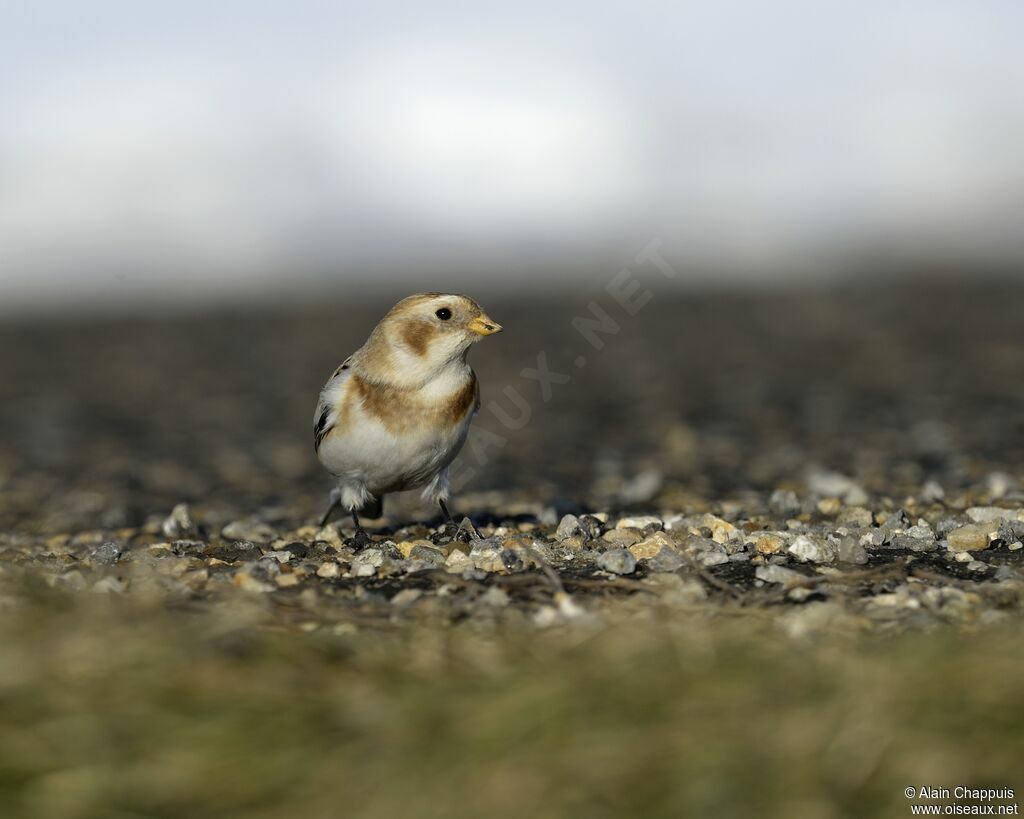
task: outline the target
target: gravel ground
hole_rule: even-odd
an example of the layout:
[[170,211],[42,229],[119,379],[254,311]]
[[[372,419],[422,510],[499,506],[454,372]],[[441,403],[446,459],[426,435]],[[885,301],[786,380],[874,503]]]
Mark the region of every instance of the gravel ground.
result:
[[[446,623],[472,616],[518,618],[543,625],[590,615],[632,595],[682,601],[685,605],[759,607],[790,616],[800,609],[884,629],[936,621],[995,621],[1017,610],[1024,531],[1024,495],[1015,471],[1024,446],[1021,324],[1024,289],[876,285],[812,294],[697,295],[656,298],[633,318],[605,298],[595,298],[620,325],[599,350],[589,349],[571,319],[588,313],[590,300],[487,303],[510,331],[473,350],[484,387],[484,408],[456,473],[458,508],[476,523],[457,536],[412,498],[400,498],[374,526],[370,548],[355,549],[349,523],[315,526],[328,484],[311,451],[308,419],[318,385],[368,330],[382,306],[261,315],[6,326],[1,334],[0,566],[9,581],[131,595],[143,589],[211,604],[238,594],[264,595],[282,604],[272,610],[314,628],[424,617]],[[557,373],[541,382],[523,368]]]
[[631,318],[604,294],[593,298],[620,326],[595,350],[572,325],[591,299],[481,300],[508,331],[473,350],[485,404],[456,473],[458,531],[412,497],[390,498],[364,549],[344,519],[319,527],[329,484],[312,454],[311,411],[322,379],[357,346],[386,304],[182,318],[8,324],[0,330],[0,815],[14,819],[245,817],[711,816],[864,817],[908,815],[907,786],[1022,787],[1024,652],[1021,634],[1024,501],[1019,469],[1024,449],[1024,288],[946,286],[931,280],[922,286],[874,284],[819,293],[664,295]]

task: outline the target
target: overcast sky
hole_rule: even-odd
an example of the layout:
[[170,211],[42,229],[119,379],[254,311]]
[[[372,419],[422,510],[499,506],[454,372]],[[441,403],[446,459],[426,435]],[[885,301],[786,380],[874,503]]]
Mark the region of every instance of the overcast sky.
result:
[[1019,2],[912,0],[905,2],[630,2],[402,3],[37,0],[0,5],[0,299],[6,307],[128,298],[201,300],[235,292],[268,293],[286,282],[344,281],[389,287],[388,271],[530,269],[575,271],[661,236],[680,260],[718,261],[742,273],[800,269],[824,250],[865,242],[947,243],[952,247],[1018,250],[1024,191],[1024,6]]

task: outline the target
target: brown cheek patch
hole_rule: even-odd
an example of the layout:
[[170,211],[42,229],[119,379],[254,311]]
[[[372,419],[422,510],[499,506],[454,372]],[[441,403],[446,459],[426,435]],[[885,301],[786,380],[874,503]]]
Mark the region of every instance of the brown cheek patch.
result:
[[411,321],[406,324],[402,331],[402,339],[406,346],[410,349],[417,355],[422,356],[426,353],[429,343],[435,332],[433,327],[428,323],[417,321]]

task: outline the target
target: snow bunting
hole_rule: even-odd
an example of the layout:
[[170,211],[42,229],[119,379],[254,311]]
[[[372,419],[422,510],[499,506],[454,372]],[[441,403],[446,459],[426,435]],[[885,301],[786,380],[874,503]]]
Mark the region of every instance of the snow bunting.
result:
[[479,407],[479,389],[476,375],[465,359],[472,343],[502,330],[472,299],[462,295],[423,293],[404,298],[386,314],[363,345],[334,371],[321,391],[313,422],[315,448],[320,462],[337,480],[337,487],[331,494],[331,504],[320,525],[324,525],[339,505],[351,513],[359,538],[366,540],[358,515],[359,510],[374,518],[381,516],[384,494],[424,487],[423,498],[438,503],[448,523],[452,521],[445,502],[449,495],[448,468],[464,444],[472,419]]

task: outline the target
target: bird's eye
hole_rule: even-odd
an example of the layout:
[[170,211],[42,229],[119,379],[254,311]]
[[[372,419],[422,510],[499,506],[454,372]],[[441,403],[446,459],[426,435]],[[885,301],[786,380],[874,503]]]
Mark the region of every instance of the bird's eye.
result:
[[447,308],[441,308],[436,311],[435,315],[442,321],[446,321],[450,319],[452,315],[451,310]]

